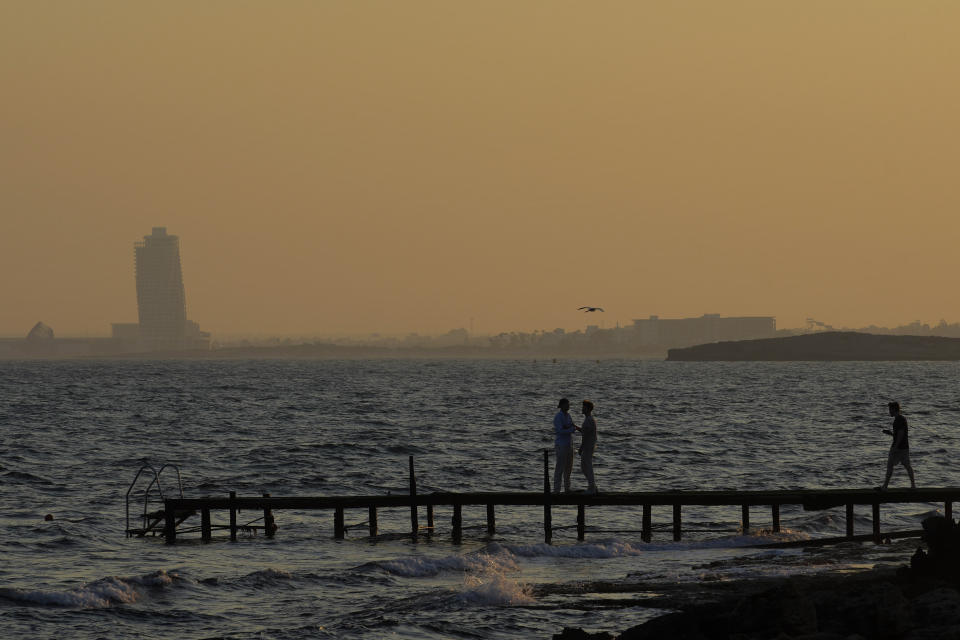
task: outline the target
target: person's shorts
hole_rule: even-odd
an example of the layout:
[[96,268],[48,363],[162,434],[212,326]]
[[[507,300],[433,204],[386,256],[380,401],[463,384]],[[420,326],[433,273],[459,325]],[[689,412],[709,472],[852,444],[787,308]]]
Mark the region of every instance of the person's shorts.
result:
[[889,452],[888,465],[895,466],[898,464],[902,464],[905,466],[910,466],[909,449],[894,449]]

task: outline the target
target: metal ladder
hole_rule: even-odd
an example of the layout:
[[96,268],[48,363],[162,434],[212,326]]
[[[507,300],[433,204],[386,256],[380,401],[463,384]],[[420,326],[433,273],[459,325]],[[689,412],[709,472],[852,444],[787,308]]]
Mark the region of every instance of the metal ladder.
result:
[[[165,498],[160,478],[164,470],[168,468],[175,469],[177,477],[177,489],[180,498],[184,498],[181,476],[179,467],[174,464],[164,464],[157,470],[150,463],[146,463],[138,470],[126,493],[125,499],[126,505],[126,537],[143,537],[149,534],[154,535],[163,535],[163,527],[159,526],[164,520],[163,502]],[[143,511],[141,515],[141,526],[137,528],[130,528],[130,509],[131,495],[134,491],[140,478],[144,473],[151,480],[143,490]],[[159,504],[161,508],[153,512],[149,511],[151,502]],[[184,514],[177,524],[181,522],[192,514]],[[134,493],[135,498],[139,495]]]

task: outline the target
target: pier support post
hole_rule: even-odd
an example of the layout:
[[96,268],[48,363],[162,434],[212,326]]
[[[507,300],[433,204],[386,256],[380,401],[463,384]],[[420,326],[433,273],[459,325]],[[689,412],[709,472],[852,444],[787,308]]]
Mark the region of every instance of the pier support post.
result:
[[[278,526],[275,523],[275,519],[272,513],[272,509],[268,506],[264,506],[264,531],[267,538],[273,538]],[[263,493],[263,498],[270,498],[272,494],[268,493]]]
[[334,535],[335,539],[342,539],[345,537],[344,508],[340,506],[335,507],[334,520]]
[[681,504],[673,504],[673,541],[681,541]]
[[432,534],[434,530],[434,507],[432,504],[428,504],[426,508],[427,510],[427,521],[428,535]]
[[772,504],[772,531],[776,533],[780,532],[781,528],[780,521],[780,504]]
[[651,511],[651,504],[644,504],[643,507],[642,523],[641,536],[641,540],[648,543],[652,541]]
[[486,505],[487,525],[487,533],[489,537],[495,535],[495,505],[491,503]]
[[453,544],[460,544],[462,540],[462,504],[453,504],[452,529]]
[[749,505],[744,504],[740,507],[742,512],[741,525],[742,533],[747,536],[750,526],[750,522]]
[[235,505],[236,495],[236,491],[231,491],[229,494],[229,500],[230,504],[229,509],[229,515],[230,537],[231,542],[237,542],[237,510]]
[[874,543],[879,544],[882,542],[880,528],[880,506],[878,502],[874,502],[872,505],[873,535]]
[[166,500],[164,506],[164,512],[165,520],[164,535],[166,544],[174,544],[176,541],[176,526],[175,513],[170,501]]
[[368,524],[369,528],[369,533],[370,537],[374,537],[378,535],[378,521],[377,506],[371,506],[368,508],[369,520]]
[[848,539],[852,539],[854,535],[854,506],[851,502],[846,505],[846,536]]
[[944,505],[944,515],[947,520],[952,523],[953,518],[952,517],[952,501],[947,500]]
[[210,513],[210,508],[204,505],[201,509],[201,536],[202,542],[207,543],[211,542],[212,538],[211,518]]
[[549,451],[545,449],[544,452],[544,539],[546,544],[552,544],[552,528],[551,497],[551,491],[549,473]]
[[579,541],[583,541],[585,538],[585,505],[579,503],[578,507],[577,518],[577,536]]
[[414,539],[416,539],[419,531],[418,514],[416,481],[414,469],[414,458],[411,454],[409,457],[409,484],[411,520],[411,532]]

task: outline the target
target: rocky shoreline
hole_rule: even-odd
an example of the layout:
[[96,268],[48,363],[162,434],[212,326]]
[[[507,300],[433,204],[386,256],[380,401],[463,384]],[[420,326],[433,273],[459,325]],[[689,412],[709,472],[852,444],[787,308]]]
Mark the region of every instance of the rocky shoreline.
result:
[[930,336],[880,335],[855,332],[823,332],[811,334],[787,337],[710,343],[683,348],[668,349],[667,361],[955,361],[960,360],[960,338]]
[[592,634],[577,628],[567,628],[552,637],[556,640],[643,640],[663,638],[673,640],[756,639],[793,638],[811,640],[866,638],[924,640],[960,638],[960,528],[938,515],[924,521],[924,536],[929,552],[918,550],[907,566],[843,574],[800,575],[794,577],[736,581],[701,586],[694,598],[675,594],[665,595],[656,606],[674,611],[614,635],[604,632]]

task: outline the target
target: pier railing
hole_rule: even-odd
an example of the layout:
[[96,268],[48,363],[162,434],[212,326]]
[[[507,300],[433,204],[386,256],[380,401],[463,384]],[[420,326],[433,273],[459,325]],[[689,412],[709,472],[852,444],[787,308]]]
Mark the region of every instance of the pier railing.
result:
[[[741,530],[747,533],[757,509],[763,507],[769,510],[769,531],[780,532],[780,506],[794,505],[813,511],[844,506],[846,513],[846,535],[840,538],[820,539],[819,543],[871,539],[878,543],[885,538],[918,535],[919,531],[882,533],[880,505],[910,503],[940,503],[947,519],[952,519],[952,504],[960,499],[960,487],[876,490],[868,488],[848,489],[748,490],[694,490],[586,493],[551,493],[548,452],[544,452],[544,490],[540,492],[417,492],[413,460],[410,456],[410,494],[306,497],[238,496],[232,491],[229,496],[164,499],[164,535],[168,544],[176,542],[178,525],[193,513],[201,514],[200,532],[202,541],[211,541],[213,529],[229,529],[231,540],[236,540],[238,530],[246,527],[237,523],[237,513],[242,510],[263,511],[263,531],[271,537],[277,529],[273,512],[283,510],[320,510],[333,512],[333,537],[341,540],[346,534],[345,511],[355,509],[367,510],[369,536],[379,536],[378,509],[405,508],[410,509],[410,534],[414,537],[435,534],[435,507],[449,507],[451,511],[451,535],[456,544],[463,539],[463,507],[485,506],[488,536],[496,533],[496,506],[542,506],[544,541],[551,544],[553,533],[553,506],[577,506],[577,538],[584,541],[586,532],[586,509],[621,506],[642,506],[641,539],[649,543],[653,536],[652,507],[672,507],[672,540],[679,541],[682,536],[682,508],[688,506],[739,506],[741,510]],[[854,508],[865,506],[871,508],[872,530],[869,535],[854,535]],[[213,510],[229,511],[229,525],[214,526],[210,523]],[[427,526],[421,527],[419,517],[420,508],[426,508]]]

